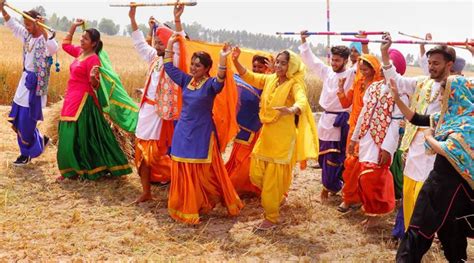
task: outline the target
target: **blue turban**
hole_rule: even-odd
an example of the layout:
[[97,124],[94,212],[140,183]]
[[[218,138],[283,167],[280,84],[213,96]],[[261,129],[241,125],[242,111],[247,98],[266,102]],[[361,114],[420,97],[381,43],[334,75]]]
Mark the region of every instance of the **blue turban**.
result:
[[349,47],[351,50],[354,47],[358,52],[361,56],[362,52],[362,46],[361,42],[352,42]]

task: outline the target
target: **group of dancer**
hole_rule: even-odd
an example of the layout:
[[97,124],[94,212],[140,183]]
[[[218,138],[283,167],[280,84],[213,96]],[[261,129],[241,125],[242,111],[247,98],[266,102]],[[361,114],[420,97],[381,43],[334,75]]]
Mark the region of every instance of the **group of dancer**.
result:
[[[138,106],[129,98],[112,68],[98,31],[92,28],[84,30],[78,47],[72,44],[73,34],[85,22],[79,18],[74,22],[62,43],[63,51],[74,57],[60,118],[57,160],[61,175],[58,179],[75,178],[94,180],[104,176],[119,176],[131,173],[132,169],[104,115],[122,129],[135,133],[135,163],[144,191],[135,203],[152,200],[151,185],[169,186],[168,211],[172,219],[189,224],[199,224],[202,216],[221,203],[232,217],[238,215],[243,206],[241,199],[250,194],[260,197],[265,217],[255,228],[259,230],[272,230],[281,222],[280,208],[290,194],[293,171],[298,162],[303,170],[308,159],[317,159],[322,170],[321,202],[326,203],[330,196],[341,192],[343,201],[336,209],[344,213],[361,208],[368,217],[362,223],[366,228],[378,225],[381,216],[394,212],[396,199],[402,198],[403,204],[398,213],[395,233],[401,240],[397,255],[397,262],[420,262],[437,232],[448,261],[466,260],[467,238],[474,234],[471,227],[474,222],[473,191],[473,81],[462,76],[459,66],[465,64],[451,47],[437,46],[427,52],[421,47],[420,62],[428,76],[405,78],[406,63],[402,52],[391,48],[390,34],[383,35],[386,42],[381,45],[382,61],[370,54],[367,44],[352,43],[350,47],[338,46],[331,47],[331,62],[329,67],[312,53],[305,30],[301,32],[300,55],[288,49],[273,55],[223,44],[188,54],[193,44],[188,40],[181,23],[184,6],[177,4],[174,9],[175,30],[150,18],[150,31],[145,39],[136,22],[136,7],[131,6],[129,11],[133,44],[140,57],[148,63],[143,96]],[[35,124],[43,119],[42,110],[46,104],[50,62],[47,58],[58,52],[58,44],[36,23],[25,19],[24,25],[11,18],[4,8],[5,0],[0,0],[0,9],[8,27],[24,44],[23,54],[24,70],[14,98],[9,119],[17,135],[20,153],[14,165],[25,165],[42,153],[49,140],[38,131]],[[319,104],[324,110],[316,126],[307,96],[306,69],[324,81]],[[226,164],[221,155],[232,138],[233,144],[230,158]],[[24,13],[40,21],[40,14],[33,10]],[[474,55],[474,47],[467,47]]]

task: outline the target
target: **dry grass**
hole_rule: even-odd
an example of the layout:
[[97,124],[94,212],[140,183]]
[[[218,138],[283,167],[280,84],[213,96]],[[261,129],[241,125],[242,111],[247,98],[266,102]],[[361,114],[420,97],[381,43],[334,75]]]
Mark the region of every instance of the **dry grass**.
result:
[[[241,215],[236,218],[226,218],[224,208],[219,207],[203,220],[202,225],[191,227],[170,221],[167,212],[167,193],[163,189],[153,188],[156,201],[136,206],[128,206],[139,194],[141,189],[137,173],[118,179],[104,179],[97,182],[87,182],[68,180],[57,184],[54,179],[59,175],[56,160],[56,149],[54,145],[49,146],[43,155],[25,168],[15,168],[10,165],[18,153],[15,135],[6,123],[0,126],[0,150],[1,154],[0,179],[0,260],[69,260],[77,262],[81,260],[140,261],[146,260],[165,261],[215,261],[249,262],[276,261],[308,262],[313,261],[390,262],[394,260],[395,250],[389,236],[395,215],[386,216],[383,226],[367,232],[357,225],[363,218],[360,212],[342,215],[335,209],[340,200],[339,196],[334,197],[328,206],[318,203],[318,194],[321,189],[320,171],[311,168],[297,175],[292,186],[287,204],[282,209],[283,223],[275,232],[267,234],[255,233],[252,229],[261,218],[262,210],[257,199],[248,199]],[[444,260],[439,245],[434,244],[426,257],[426,261],[440,262]],[[0,116],[6,117],[9,107],[0,105]],[[469,256],[474,257],[474,244],[469,242]],[[46,116],[53,114],[48,107]],[[39,126],[44,131],[45,126]]]
[[[292,186],[287,204],[282,209],[283,223],[275,232],[267,234],[255,233],[252,229],[261,218],[262,210],[257,199],[248,199],[241,215],[236,218],[225,218],[225,209],[219,207],[203,220],[202,224],[196,227],[185,226],[171,221],[167,213],[167,194],[164,189],[153,188],[156,201],[136,206],[128,206],[141,192],[140,182],[136,173],[126,177],[115,179],[104,179],[97,182],[67,181],[56,183],[55,179],[59,174],[56,162],[56,148],[54,143],[49,147],[43,155],[24,168],[15,168],[10,165],[18,153],[15,135],[6,121],[0,125],[0,253],[0,261],[63,260],[78,262],[83,260],[136,261],[152,260],[157,261],[231,261],[235,262],[284,261],[302,262],[319,261],[392,262],[395,255],[394,245],[390,240],[390,232],[394,218],[393,214],[387,217],[382,227],[366,232],[357,225],[363,218],[360,212],[344,215],[339,214],[334,207],[341,201],[339,196],[334,197],[330,205],[324,206],[317,201],[320,188],[320,171],[311,168],[298,174]],[[112,38],[105,37],[105,44],[114,65],[129,92],[142,85],[146,68],[134,51],[129,38],[116,37]],[[21,68],[19,57],[21,46],[19,41],[12,39],[6,28],[0,26],[0,104],[9,104],[16,88]],[[62,67],[61,72],[52,74],[49,102],[59,102],[68,78],[68,67],[71,59],[61,51],[59,56]],[[38,127],[48,135],[57,135],[57,121],[62,102],[51,105],[45,112],[46,120]],[[309,97],[315,110],[319,98],[321,81],[308,76]],[[438,245],[434,244],[426,257],[426,261],[442,262],[444,259]],[[5,120],[10,107],[0,106],[0,115]],[[469,256],[474,257],[474,246],[469,242]],[[122,145],[129,145],[131,141],[124,141]],[[58,138],[53,136],[53,142]]]

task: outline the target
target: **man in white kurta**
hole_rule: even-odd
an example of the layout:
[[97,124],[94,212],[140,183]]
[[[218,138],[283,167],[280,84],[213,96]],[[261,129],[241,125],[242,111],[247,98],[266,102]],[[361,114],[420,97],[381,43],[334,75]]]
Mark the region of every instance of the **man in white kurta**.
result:
[[336,193],[340,191],[342,187],[342,174],[345,157],[346,141],[349,128],[348,123],[349,113],[352,108],[343,108],[337,96],[338,90],[338,84],[340,79],[346,79],[344,86],[344,91],[347,92],[353,84],[356,68],[352,67],[348,69],[345,68],[350,52],[349,48],[342,46],[336,46],[331,48],[331,67],[326,65],[312,53],[309,45],[306,41],[307,35],[302,34],[302,44],[299,48],[302,59],[311,73],[319,77],[323,82],[323,87],[319,102],[324,111],[318,123],[318,134],[320,142],[319,157],[319,163],[322,170],[322,181],[324,189],[321,194],[321,200],[326,200],[329,192]]
[[[440,111],[441,108],[440,99],[441,82],[446,79],[455,60],[456,56],[454,49],[448,47],[438,46],[427,52],[429,67],[430,77],[404,77],[397,73],[389,61],[387,52],[391,44],[391,40],[389,36],[385,38],[390,42],[381,46],[381,48],[385,80],[394,79],[398,87],[400,94],[404,94],[410,96],[410,108],[420,114],[429,115]],[[435,155],[428,155],[425,150],[425,139],[423,134],[423,130],[429,127],[418,127],[411,124],[407,124],[405,130],[400,149],[407,152],[404,174],[403,193],[403,205],[405,229],[408,228],[418,194],[424,182],[427,178],[434,165]]]
[[[169,156],[169,149],[173,135],[174,123],[179,117],[179,88],[169,77],[164,71],[163,62],[166,47],[168,40],[174,32],[163,25],[159,25],[154,34],[155,39],[153,47],[148,44],[144,37],[143,33],[139,30],[135,20],[135,7],[131,7],[129,15],[130,17],[133,31],[131,35],[133,40],[134,46],[140,57],[149,64],[149,67],[144,88],[144,93],[140,105],[139,118],[136,131],[135,162],[140,176],[143,189],[143,194],[134,202],[143,202],[152,199],[150,183],[158,183],[166,186],[170,180],[171,172],[171,160]],[[179,67],[179,45],[177,42],[174,47],[174,64]],[[182,10],[177,13],[177,8],[175,8],[175,20],[179,20]],[[177,33],[184,37],[184,32],[181,30]],[[151,25],[154,26],[154,19],[150,18]]]
[[[22,41],[24,46],[23,51],[23,72],[15,93],[10,114],[8,119],[17,134],[17,139],[20,150],[20,156],[12,163],[16,166],[22,166],[27,164],[31,159],[40,156],[49,140],[49,138],[41,134],[37,128],[37,122],[43,120],[42,108],[46,107],[47,97],[47,88],[49,80],[51,61],[50,57],[56,53],[58,49],[58,44],[53,38],[49,39],[48,35],[45,30],[36,23],[25,19],[24,26],[8,15],[4,8],[4,1],[0,1],[0,9],[6,22],[5,25],[13,32],[14,36]],[[27,12],[34,19],[40,20],[42,16],[37,12],[32,10]]]

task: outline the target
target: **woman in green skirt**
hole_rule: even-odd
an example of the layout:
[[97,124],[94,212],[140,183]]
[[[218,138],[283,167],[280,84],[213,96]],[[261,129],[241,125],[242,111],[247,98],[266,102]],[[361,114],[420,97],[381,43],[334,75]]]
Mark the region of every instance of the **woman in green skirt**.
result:
[[102,102],[99,94],[101,85],[100,75],[101,59],[99,55],[102,48],[102,43],[99,32],[95,29],[86,29],[82,35],[79,47],[71,44],[72,38],[77,26],[84,24],[83,20],[79,19],[72,25],[63,42],[62,47],[64,51],[75,58],[70,67],[70,75],[60,119],[59,128],[59,138],[57,158],[61,175],[60,180],[66,178],[77,178],[95,180],[105,175],[119,176],[131,173],[131,168],[125,155],[118,143],[110,126],[103,115]]

